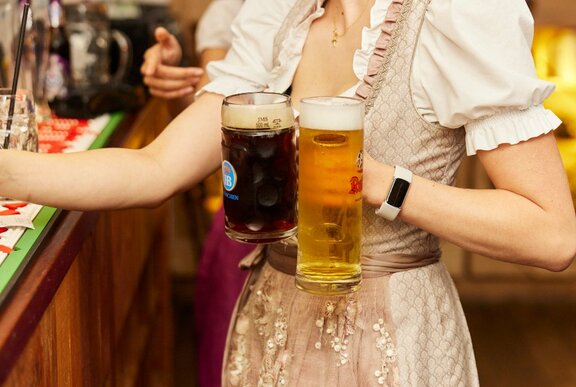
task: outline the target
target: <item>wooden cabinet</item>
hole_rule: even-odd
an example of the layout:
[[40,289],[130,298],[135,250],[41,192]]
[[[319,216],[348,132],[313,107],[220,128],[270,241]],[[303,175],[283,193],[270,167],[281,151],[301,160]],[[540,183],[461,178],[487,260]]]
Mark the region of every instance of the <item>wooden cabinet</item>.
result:
[[[169,265],[169,253],[171,242],[171,201],[157,208],[85,213],[63,211],[1,307],[0,322],[0,384],[11,387],[35,386],[170,386],[172,382],[172,328]],[[164,126],[167,117],[160,103],[153,101],[134,119],[126,118],[113,136],[112,145],[136,148],[148,143]]]

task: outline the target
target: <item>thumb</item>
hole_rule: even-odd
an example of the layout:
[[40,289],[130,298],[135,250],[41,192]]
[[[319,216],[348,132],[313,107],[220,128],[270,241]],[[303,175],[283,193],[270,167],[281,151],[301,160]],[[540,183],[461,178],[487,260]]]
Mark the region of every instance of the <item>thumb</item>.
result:
[[154,33],[156,41],[160,44],[165,47],[170,45],[172,41],[172,36],[168,30],[167,30],[163,27],[157,27]]

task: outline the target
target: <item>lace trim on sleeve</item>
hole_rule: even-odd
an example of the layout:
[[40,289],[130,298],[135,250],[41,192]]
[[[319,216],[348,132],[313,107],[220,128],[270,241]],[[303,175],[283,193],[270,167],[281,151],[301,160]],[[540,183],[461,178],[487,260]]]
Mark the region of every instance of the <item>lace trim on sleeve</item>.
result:
[[560,119],[551,111],[546,109],[541,105],[537,105],[523,110],[510,110],[501,112],[491,116],[470,122],[465,126],[466,132],[466,145],[467,155],[474,155],[479,150],[491,150],[496,148],[502,144],[515,144],[547,133],[557,128],[561,123]]

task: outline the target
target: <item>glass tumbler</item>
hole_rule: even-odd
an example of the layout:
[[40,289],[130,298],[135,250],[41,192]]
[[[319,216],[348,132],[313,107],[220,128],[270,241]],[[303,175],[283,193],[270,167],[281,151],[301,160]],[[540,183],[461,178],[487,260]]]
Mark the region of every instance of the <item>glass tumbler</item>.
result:
[[300,289],[313,294],[329,295],[350,293],[358,290],[361,282],[361,267],[360,263],[361,243],[362,209],[363,145],[364,104],[361,100],[343,97],[315,97],[302,99],[300,104],[299,155],[298,234],[298,248],[296,278],[296,286]]
[[13,95],[11,89],[0,88],[0,149],[13,149],[38,152],[38,133],[35,115],[35,106],[32,94],[29,90],[20,89]]

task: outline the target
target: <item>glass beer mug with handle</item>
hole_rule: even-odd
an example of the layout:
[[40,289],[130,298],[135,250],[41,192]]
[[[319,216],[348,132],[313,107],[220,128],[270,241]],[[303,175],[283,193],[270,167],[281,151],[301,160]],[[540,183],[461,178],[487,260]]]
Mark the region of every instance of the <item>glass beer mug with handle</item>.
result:
[[[107,3],[103,1],[78,2],[65,5],[66,23],[66,30],[70,41],[71,69],[72,85],[74,89],[83,91],[105,87],[121,82],[131,65],[132,59],[131,42],[128,36],[118,30],[112,28],[108,16]],[[119,56],[117,68],[112,72],[111,65],[111,54],[110,50],[112,44],[117,44]]]
[[302,99],[300,104],[299,155],[298,234],[298,250],[296,276],[296,287],[310,293],[327,295],[344,294],[356,291],[360,288],[361,276],[360,256],[361,250],[362,195],[364,105],[362,100],[344,97],[316,97]]
[[268,243],[285,239],[295,234],[297,218],[296,211],[297,185],[296,148],[294,120],[290,97],[283,94],[260,92],[231,95],[225,98],[222,107],[222,163],[223,199],[225,218],[225,231],[230,238],[246,243]]

